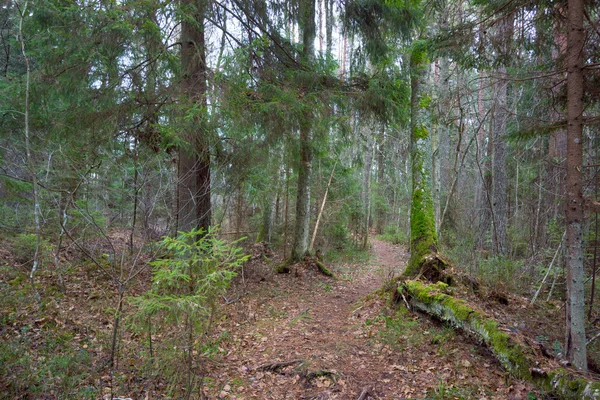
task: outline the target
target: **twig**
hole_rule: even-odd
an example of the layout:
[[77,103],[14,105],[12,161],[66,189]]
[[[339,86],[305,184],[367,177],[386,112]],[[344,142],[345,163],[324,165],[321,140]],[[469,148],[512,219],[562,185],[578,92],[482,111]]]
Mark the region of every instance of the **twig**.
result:
[[368,398],[369,397],[369,393],[370,389],[369,387],[364,387],[366,388],[363,388],[361,393],[357,399],[358,400],[364,400]]
[[559,253],[562,246],[562,244],[566,236],[566,231],[565,231],[562,237],[557,249],[545,275],[541,283],[540,282],[540,286],[533,297],[530,303],[532,305],[534,304],[546,281],[557,257]]
[[600,332],[598,332],[598,333],[587,341],[587,345],[589,346],[592,342],[599,338],[600,338]]
[[402,298],[407,308],[408,309],[410,310],[411,308],[405,296],[404,297],[404,293],[400,292]]

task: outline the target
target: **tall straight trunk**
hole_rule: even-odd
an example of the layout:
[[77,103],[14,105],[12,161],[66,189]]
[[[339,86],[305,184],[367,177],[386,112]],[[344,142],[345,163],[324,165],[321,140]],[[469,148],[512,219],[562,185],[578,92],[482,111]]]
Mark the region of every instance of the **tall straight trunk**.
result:
[[[494,212],[494,226],[495,228],[493,238],[494,252],[498,254],[506,254],[506,233],[507,211],[507,183],[506,160],[506,143],[505,139],[507,114],[506,110],[507,92],[507,80],[501,79],[496,85],[494,95],[495,102],[494,107],[494,123],[492,144],[493,142],[492,175],[492,201]],[[506,74],[506,68],[502,67],[497,71],[501,75]]]
[[427,63],[424,50],[414,49],[410,59],[411,89],[410,110],[411,114],[410,129],[410,152],[412,179],[412,193],[410,215],[410,248],[411,256],[404,275],[411,276],[417,275],[426,256],[437,251],[437,234],[435,228],[435,220],[430,178],[430,166],[428,162],[429,158],[430,136],[425,121],[424,110],[422,104],[424,79],[426,74]]
[[269,245],[271,244],[272,240],[273,227],[275,216],[276,193],[269,195],[265,198],[263,206],[263,222],[262,229],[260,237],[262,241]]
[[586,353],[584,281],[585,277],[583,240],[582,229],[584,222],[583,193],[581,169],[583,162],[583,124],[582,120],[584,108],[583,101],[583,49],[585,38],[583,22],[584,10],[584,0],[568,0],[567,69],[567,172],[566,183],[567,195],[566,216],[567,232],[566,247],[567,281],[566,346],[566,355],[576,368],[582,371],[587,371],[587,357]]
[[259,236],[260,239],[268,245],[270,245],[272,241],[273,227],[276,216],[276,205],[278,200],[279,184],[279,174],[277,170],[271,174],[273,186],[268,188],[262,201],[263,215],[262,213],[263,221]]
[[314,245],[319,226],[326,202],[328,194],[334,175],[336,166],[337,166],[337,160],[333,167],[326,187],[316,220],[315,225],[311,239],[309,247],[310,252],[314,247]]
[[[447,198],[449,185],[451,181],[450,150],[450,121],[445,121],[438,129],[438,151],[439,167],[437,184],[438,198],[436,205],[436,220],[438,229],[442,229],[442,211]],[[439,63],[440,69],[439,73],[441,81],[440,85],[446,98],[445,104],[448,108],[442,111],[449,119],[454,101],[450,92],[449,77],[449,63],[446,58],[442,58]]]
[[284,206],[284,219],[283,254],[284,260],[287,256],[288,240],[288,235],[289,203],[289,165],[286,161],[285,174],[285,183]]
[[311,145],[311,128],[306,122],[302,124],[300,131],[300,164],[298,178],[298,182],[296,204],[296,217],[294,243],[292,249],[291,257],[293,261],[299,261],[307,254],[309,246],[310,201],[311,193],[312,161],[313,155]]
[[334,15],[334,0],[324,0],[325,6],[325,17],[326,19],[325,23],[326,27],[326,52],[327,56],[332,56],[331,52],[332,52],[333,33]]
[[373,150],[374,146],[373,141],[373,136],[372,132],[365,132],[368,138],[367,141],[367,145],[364,154],[365,154],[362,195],[363,209],[363,239],[362,248],[367,250],[369,238],[369,231],[371,207],[370,195],[371,189],[371,173],[373,157]]
[[243,211],[244,198],[243,189],[244,180],[242,178],[238,183],[237,189],[236,214],[235,216],[236,220],[236,225],[235,229],[236,235],[236,239],[241,238],[241,234],[243,219],[244,212]]
[[[506,157],[507,147],[505,138],[508,113],[508,81],[506,77],[507,70],[505,64],[497,69],[499,79],[494,88],[493,140],[492,178],[493,182],[493,205],[494,231],[493,240],[495,254],[506,254],[506,236],[508,213]],[[513,32],[513,15],[508,15],[499,22],[498,35],[499,46],[501,55],[508,58]]]
[[[308,253],[309,243],[310,203],[312,168],[313,155],[312,146],[312,131],[313,117],[310,110],[306,109],[303,116],[300,126],[300,162],[298,178],[297,198],[296,205],[296,221],[294,243],[292,249],[291,257],[292,261],[299,261]],[[312,62],[314,58],[314,44],[316,32],[315,15],[315,0],[309,0],[300,2],[300,20],[299,22],[303,44],[302,62],[308,64]]]
[[[211,222],[211,211],[210,158],[208,140],[208,133],[206,129],[206,115],[197,114],[193,118],[193,123],[186,125],[184,139],[188,144],[179,146],[178,181],[178,230],[187,230],[198,228],[208,229]],[[181,54],[183,76],[182,83],[182,89],[186,97],[186,103],[195,108],[206,109],[206,93],[207,89],[204,17],[206,10],[206,3],[202,0],[185,0],[182,4],[186,9],[193,9],[193,19],[183,19],[181,26],[182,56]]]
[[[552,132],[548,137],[548,151],[547,155],[551,162],[545,162],[545,187],[551,189],[544,192],[543,201],[543,210],[549,210],[546,220],[557,219],[563,211],[564,199],[560,194],[565,193],[565,181],[566,169],[565,162],[567,155],[567,132],[566,127]],[[566,58],[567,44],[567,36],[564,24],[566,17],[566,10],[564,6],[559,6],[558,11],[562,18],[555,20],[553,31],[553,38],[554,44],[552,52],[552,59],[554,63],[561,63]],[[566,77],[565,74],[560,74],[552,77],[552,97],[562,96],[559,92],[565,87],[561,84]],[[557,122],[563,120],[564,114],[560,109],[553,107],[550,112],[551,120]],[[547,234],[545,229],[541,229],[538,238],[538,248],[542,249],[548,239]]]
[[386,221],[386,210],[384,205],[385,193],[385,163],[384,152],[386,143],[385,130],[385,123],[382,123],[381,131],[377,143],[377,173],[378,193],[379,199],[377,203],[376,218],[377,218],[376,227],[377,234],[383,234],[385,229]]
[[39,304],[40,296],[35,286],[35,274],[39,265],[39,258],[41,246],[41,227],[40,218],[41,212],[40,207],[37,178],[33,158],[31,152],[30,127],[29,125],[30,109],[30,104],[29,100],[30,92],[30,80],[31,74],[29,58],[27,57],[25,49],[25,44],[23,36],[23,21],[27,12],[28,2],[24,2],[19,23],[19,33],[18,38],[22,54],[26,67],[25,109],[24,116],[24,130],[26,149],[27,168],[31,175],[32,183],[33,207],[33,211],[35,227],[36,243],[32,268],[30,272],[30,281],[33,293]]

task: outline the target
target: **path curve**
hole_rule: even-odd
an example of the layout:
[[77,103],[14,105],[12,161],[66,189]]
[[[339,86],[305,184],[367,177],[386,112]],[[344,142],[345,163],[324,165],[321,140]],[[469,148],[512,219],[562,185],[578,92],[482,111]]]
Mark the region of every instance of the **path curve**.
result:
[[[385,280],[402,271],[408,259],[405,248],[372,239],[372,256],[368,263],[355,265],[350,260],[331,264],[338,275],[338,280],[326,278],[311,269],[292,269],[292,274],[263,276],[248,283],[249,294],[227,308],[227,320],[220,325],[223,338],[220,348],[225,353],[220,363],[210,366],[205,392],[208,398],[249,399],[357,399],[364,390],[368,390],[370,399],[422,398],[436,391],[441,382],[467,380],[470,375],[483,380],[486,392],[499,392],[501,397],[477,397],[509,399],[503,373],[486,354],[477,354],[476,346],[463,345],[464,340],[456,338],[449,332],[446,339],[439,334],[444,343],[432,344],[434,332],[444,332],[443,328],[407,313],[399,321],[385,316],[392,312],[381,295],[372,295]],[[302,362],[273,372],[261,371],[261,366],[298,360]],[[474,369],[475,363],[481,363],[487,371],[483,374]],[[310,373],[324,376],[306,380]]]

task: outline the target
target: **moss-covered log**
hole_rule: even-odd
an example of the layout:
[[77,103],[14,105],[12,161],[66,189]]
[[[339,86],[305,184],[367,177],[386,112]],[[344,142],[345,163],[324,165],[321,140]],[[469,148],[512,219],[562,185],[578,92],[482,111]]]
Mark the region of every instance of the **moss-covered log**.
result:
[[505,369],[514,376],[534,383],[543,389],[551,391],[562,399],[580,399],[595,400],[600,399],[600,382],[591,382],[575,376],[567,371],[560,369],[549,372],[540,371],[537,367],[534,351],[528,346],[522,344],[501,328],[497,321],[480,311],[475,310],[465,301],[454,297],[448,294],[448,285],[441,282],[434,284],[425,284],[419,281],[407,281],[398,287],[398,291],[407,299],[411,306],[459,329],[467,333],[480,342],[486,345]]

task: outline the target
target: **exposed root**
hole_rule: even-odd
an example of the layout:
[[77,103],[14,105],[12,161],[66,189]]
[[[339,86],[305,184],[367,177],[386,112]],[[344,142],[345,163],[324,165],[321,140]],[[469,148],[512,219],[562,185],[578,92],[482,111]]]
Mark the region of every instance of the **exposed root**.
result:
[[289,366],[298,364],[303,365],[304,361],[300,359],[295,360],[283,362],[278,362],[266,364],[261,365],[256,368],[257,371],[264,371],[275,372],[280,373],[282,369]]
[[334,277],[334,275],[332,271],[324,264],[316,258],[311,261],[317,266],[317,267],[319,271],[320,272],[325,275],[330,277]]
[[450,266],[450,262],[437,253],[431,253],[425,256],[424,256],[420,266],[419,276],[424,278],[433,283],[439,282],[443,282],[448,284],[452,284],[453,280],[452,276],[446,273],[445,270]]
[[[306,256],[304,260],[304,264],[306,267],[315,266],[319,272],[326,276],[330,277],[335,278],[334,274],[329,267],[328,267],[316,257],[310,257]],[[290,259],[289,259],[275,267],[275,272],[280,274],[285,273],[290,273],[291,271],[290,266],[295,263]]]

